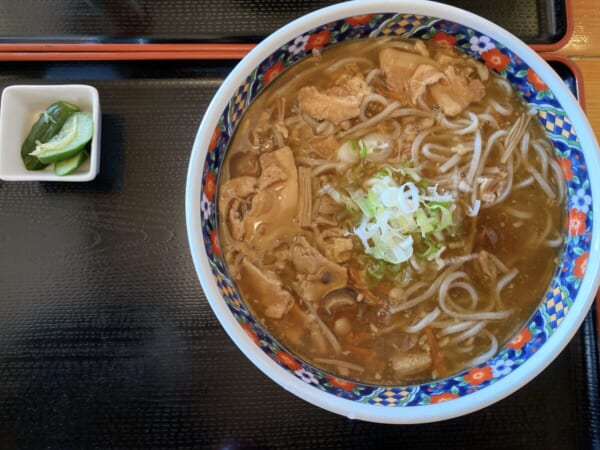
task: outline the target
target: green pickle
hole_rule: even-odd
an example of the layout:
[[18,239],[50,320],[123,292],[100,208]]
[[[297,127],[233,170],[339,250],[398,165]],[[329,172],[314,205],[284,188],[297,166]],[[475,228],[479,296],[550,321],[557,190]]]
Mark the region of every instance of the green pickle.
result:
[[35,150],[38,143],[46,143],[60,131],[69,117],[79,110],[77,106],[64,101],[60,101],[51,105],[42,113],[37,121],[32,127],[21,148],[21,156],[25,166],[29,170],[42,170],[49,164],[41,162],[37,156],[29,154]]
[[68,175],[73,173],[88,159],[89,155],[88,150],[84,150],[67,159],[59,161],[54,164],[54,173],[59,176],[63,176]]
[[90,115],[82,112],[76,112],[69,117],[59,132],[48,141],[37,145],[35,150],[30,156],[36,156],[43,164],[56,163],[63,160],[68,159],[82,151],[87,144],[91,141],[93,133],[93,120]]

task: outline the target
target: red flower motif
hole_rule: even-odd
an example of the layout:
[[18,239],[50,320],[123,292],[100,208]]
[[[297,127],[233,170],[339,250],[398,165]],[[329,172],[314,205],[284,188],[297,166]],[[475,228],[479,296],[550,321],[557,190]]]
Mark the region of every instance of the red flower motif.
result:
[[501,52],[498,48],[493,48],[488,51],[482,53],[482,57],[488,67],[497,71],[503,71],[510,62],[510,58],[506,55]]
[[570,236],[582,235],[585,231],[586,225],[585,221],[586,217],[585,213],[574,208],[572,208],[569,213],[568,226]]
[[570,159],[566,158],[558,158],[558,162],[561,167],[562,170],[565,177],[566,181],[571,181],[573,178],[573,172],[571,163]]
[[474,368],[464,377],[467,382],[473,386],[477,386],[487,380],[491,379],[493,375],[492,372],[492,367],[486,366],[482,368]]
[[369,23],[370,20],[372,16],[372,14],[365,14],[363,15],[359,15],[347,18],[347,23],[352,26],[356,26],[363,25]]
[[580,279],[583,279],[584,274],[586,269],[589,255],[589,252],[586,252],[581,255],[575,259],[574,264],[575,262],[575,267],[573,271],[573,274]]
[[328,375],[328,380],[331,385],[338,388],[342,389],[346,391],[350,391],[356,387],[356,384],[349,381],[344,380]]
[[211,245],[213,252],[216,256],[220,256],[222,255],[221,250],[219,245],[217,232],[218,231],[215,230],[211,231],[210,236]]
[[330,40],[330,33],[328,29],[326,29],[312,35],[311,35],[305,47],[306,51],[309,51],[315,49],[319,49],[326,45]]
[[440,31],[435,34],[430,40],[430,42],[433,42],[442,45],[451,46],[451,47],[455,45],[457,40],[455,36]]
[[301,369],[301,365],[294,357],[287,353],[282,351],[278,351],[276,355],[277,360],[279,361],[290,369],[290,370],[295,371]]
[[430,401],[430,403],[434,404],[435,403],[439,403],[451,400],[460,397],[456,394],[448,393],[442,393],[444,394],[435,395],[431,396]]
[[543,91],[548,89],[548,87],[539,77],[537,73],[530,68],[528,68],[528,72],[527,79],[534,87],[536,90]]
[[209,202],[212,202],[216,191],[216,178],[214,173],[210,172],[208,172],[206,176],[205,181],[204,193],[206,196]]
[[267,85],[278,75],[285,70],[285,68],[282,62],[278,61],[265,72],[263,80],[263,85]]
[[242,323],[242,327],[249,337],[253,340],[256,345],[260,345],[260,343],[259,339],[257,335],[251,328],[247,323],[244,323],[243,325]]
[[519,350],[527,343],[533,338],[528,328],[524,328],[521,332],[512,339],[506,346],[515,350]]
[[220,138],[221,131],[219,126],[217,124],[217,126],[214,131],[209,144],[208,149],[209,152],[214,150],[216,147],[219,136]]

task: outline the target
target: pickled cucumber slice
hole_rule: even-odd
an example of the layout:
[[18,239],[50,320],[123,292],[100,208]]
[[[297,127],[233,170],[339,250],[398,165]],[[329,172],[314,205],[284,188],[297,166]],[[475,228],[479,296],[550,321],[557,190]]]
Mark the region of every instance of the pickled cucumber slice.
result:
[[59,176],[63,176],[71,174],[77,170],[88,158],[89,154],[87,150],[83,150],[75,155],[67,159],[55,163],[54,168],[54,173]]
[[93,132],[93,120],[90,115],[82,112],[76,112],[70,116],[56,135],[46,143],[39,143],[36,148],[30,155],[36,156],[41,163],[48,164],[53,163],[67,159],[79,153],[92,138]]
[[43,163],[34,155],[29,154],[35,150],[37,143],[45,143],[58,133],[70,116],[80,110],[77,106],[64,101],[59,101],[49,106],[40,116],[36,122],[32,127],[21,148],[21,156],[25,166],[29,170],[41,170],[48,165]]

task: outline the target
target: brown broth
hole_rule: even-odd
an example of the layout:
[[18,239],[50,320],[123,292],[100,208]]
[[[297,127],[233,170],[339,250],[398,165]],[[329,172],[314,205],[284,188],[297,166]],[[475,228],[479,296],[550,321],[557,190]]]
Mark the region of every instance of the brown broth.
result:
[[[551,199],[535,181],[524,187],[514,188],[532,177],[527,164],[540,172],[547,171],[546,179],[554,193],[561,182],[537,154],[532,143],[546,138],[535,116],[527,129],[530,137],[526,165],[520,155],[512,157],[510,166],[500,160],[506,145],[494,145],[479,179],[487,177],[505,182],[504,173],[513,168],[513,188],[507,199],[491,207],[482,207],[475,218],[465,214],[471,193],[455,191],[454,223],[440,241],[447,247],[437,262],[414,256],[415,261],[396,264],[384,263],[366,254],[359,237],[351,234],[353,248],[349,258],[340,264],[348,273],[348,284],[359,300],[349,304],[343,302],[328,311],[324,301],[311,302],[302,298],[298,286],[299,274],[289,255],[301,236],[316,249],[322,247],[323,236],[336,229],[352,230],[361,215],[340,203],[333,214],[324,216],[326,221],[303,227],[296,214],[286,223],[277,223],[278,236],[266,247],[254,245],[252,235],[239,239],[233,238],[229,212],[219,205],[219,234],[230,270],[248,306],[268,331],[292,352],[315,366],[339,376],[370,383],[387,384],[422,382],[450,375],[466,368],[492,347],[491,340],[496,339],[499,348],[519,330],[537,307],[557,265],[561,245],[550,247],[544,243],[563,234],[564,205],[560,198]],[[398,41],[383,43],[365,39],[332,47],[293,66],[276,79],[253,103],[243,117],[225,158],[219,182],[219,198],[225,197],[224,188],[229,180],[244,176],[257,177],[260,170],[259,156],[280,148],[278,138],[292,149],[297,167],[312,166],[314,170],[326,163],[315,149],[318,144],[313,120],[298,113],[297,91],[303,86],[312,85],[324,90],[346,70],[358,71],[364,76],[377,67],[379,49]],[[382,121],[374,130],[391,133],[399,127],[401,135],[393,139],[394,152],[384,163],[366,161],[313,176],[311,187],[313,208],[326,185],[341,193],[364,187],[364,181],[379,173],[383,164],[410,167],[410,157],[406,150],[414,140],[414,134],[428,128],[422,117],[403,116]],[[453,269],[466,275],[458,280],[471,286],[478,296],[477,307],[472,308],[470,294],[460,286],[449,289],[446,301],[455,312],[475,313],[511,310],[511,314],[503,320],[458,320],[442,312],[430,324],[414,333],[407,331],[439,306],[437,290],[430,298],[410,308],[391,314],[395,307],[420,295],[449,267],[451,259],[469,255],[478,255]],[[518,117],[526,114],[526,106],[514,90],[509,96],[495,74],[485,81],[486,98],[472,103],[465,113],[449,121],[469,120],[468,112],[479,115],[489,112],[502,129],[509,130]],[[280,318],[269,317],[266,298],[258,298],[253,282],[240,275],[239,264],[244,259],[281,284],[294,299],[292,308]],[[473,144],[473,135],[457,136],[452,130],[442,129],[439,116],[430,96],[422,97],[436,123],[423,143],[443,145]],[[420,173],[430,187],[446,175],[439,170],[442,163],[421,156]],[[488,253],[496,256],[510,271],[517,270],[517,274],[496,296],[495,291],[505,273],[488,258]],[[315,313],[342,347],[337,353],[317,321],[311,316]],[[242,198],[238,214],[246,214],[259,194],[255,193]],[[332,134],[340,145],[349,139],[361,139],[361,132],[341,137],[345,130],[339,128]],[[480,124],[483,146],[496,130],[487,123]],[[451,50],[425,43],[431,55],[438,52],[457,57]],[[414,255],[427,250],[425,240],[415,235]],[[481,329],[472,336],[453,343],[462,334],[481,322]],[[284,110],[286,135],[273,127]],[[462,167],[449,171],[463,178],[470,162],[467,156]],[[380,74],[372,83],[381,93],[388,90]],[[490,101],[512,108],[512,113],[502,116]],[[416,370],[419,360],[432,360],[425,370]],[[473,322],[459,331],[449,332],[460,322]],[[371,117],[384,108],[371,104]],[[409,295],[403,295],[419,282],[424,284]],[[440,191],[450,192],[446,181],[439,184]],[[353,127],[359,119],[351,119],[344,126]],[[477,180],[480,196],[485,181]],[[437,363],[436,347],[443,364]],[[348,64],[338,63],[349,56]],[[402,182],[412,180],[405,174]],[[513,154],[521,152],[519,144]],[[439,268],[441,259],[447,264]]]

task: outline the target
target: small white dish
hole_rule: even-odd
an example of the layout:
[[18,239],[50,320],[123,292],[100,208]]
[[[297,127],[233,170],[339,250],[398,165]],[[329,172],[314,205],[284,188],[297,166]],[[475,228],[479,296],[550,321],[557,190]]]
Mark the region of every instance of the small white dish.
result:
[[[0,179],[7,181],[61,181],[78,182],[94,180],[99,170],[101,114],[98,92],[95,87],[81,84],[58,84],[56,85],[14,85],[6,87],[3,91],[0,103]],[[61,100],[77,105],[82,111],[91,115],[94,123],[94,130],[91,144],[90,155],[87,161],[72,174],[63,176],[54,175],[53,164],[40,171],[28,170],[23,163],[20,152],[22,144],[34,124],[45,109],[52,104]]]

